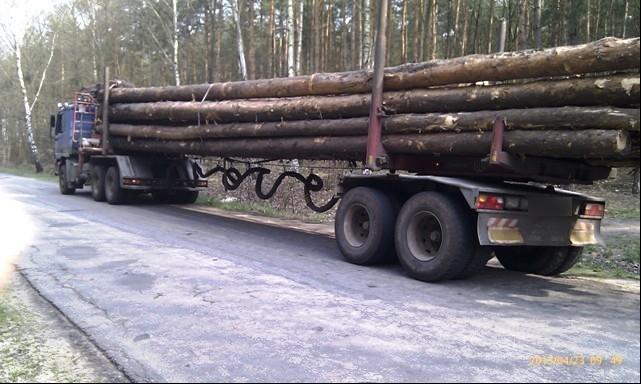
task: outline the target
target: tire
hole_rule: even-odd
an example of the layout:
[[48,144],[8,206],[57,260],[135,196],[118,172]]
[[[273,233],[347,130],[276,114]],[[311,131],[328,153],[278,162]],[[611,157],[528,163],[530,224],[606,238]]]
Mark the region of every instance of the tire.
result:
[[177,192],[177,203],[180,204],[194,204],[197,200],[199,195],[199,191],[183,190]]
[[467,265],[462,272],[452,278],[455,279],[465,279],[473,276],[480,272],[487,264],[491,257],[492,252],[492,248],[487,246],[482,246],[477,243],[473,252]]
[[155,203],[163,204],[169,202],[170,198],[169,194],[167,190],[152,190],[151,192],[152,198]]
[[546,246],[542,247],[523,246],[521,247],[497,247],[493,250],[501,263],[506,269],[526,273],[548,276],[557,275],[570,269],[580,258],[583,248]]
[[65,163],[61,163],[58,168],[59,184],[59,189],[61,194],[66,195],[71,195],[75,193],[75,188],[70,186],[68,180],[67,181],[66,168]]
[[421,192],[410,198],[403,206],[397,219],[395,233],[397,255],[401,264],[410,276],[419,280],[431,282],[459,277],[463,275],[470,264],[477,242],[474,236],[474,227],[470,222],[470,213],[464,205],[450,196],[435,192]]
[[348,191],[342,198],[336,214],[335,223],[335,230],[338,246],[345,259],[351,263],[361,265],[370,265],[386,262],[394,258],[394,229],[395,215],[391,200],[387,195],[378,190],[365,187],[357,187]]
[[558,275],[567,271],[571,269],[581,258],[583,251],[583,247],[566,247],[567,253],[565,259],[561,265],[549,275],[553,276]]
[[92,196],[95,201],[101,202],[106,200],[105,189],[105,181],[106,167],[103,165],[93,165],[91,172],[91,184]]
[[121,204],[125,202],[125,198],[126,192],[120,185],[120,175],[119,170],[117,166],[110,166],[107,171],[105,175],[105,195],[106,199],[109,204],[116,205]]

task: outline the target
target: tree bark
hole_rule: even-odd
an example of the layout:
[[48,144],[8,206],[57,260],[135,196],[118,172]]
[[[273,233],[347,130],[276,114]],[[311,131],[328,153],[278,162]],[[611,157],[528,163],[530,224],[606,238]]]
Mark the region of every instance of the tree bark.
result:
[[[447,60],[436,60],[424,63],[402,65],[386,69],[385,82],[385,90],[399,90],[460,83],[472,83],[480,81],[501,81],[517,79],[559,76],[639,68],[639,38],[627,39],[606,38],[595,42],[578,46],[552,48],[541,51],[510,52],[487,55],[473,55]],[[144,102],[164,100],[185,101],[202,99],[206,92],[209,100],[340,94],[370,92],[371,71],[353,71],[340,73],[323,73],[305,76],[225,83],[204,84],[176,87],[117,88],[112,90],[111,97],[114,103],[131,102]],[[239,39],[239,54],[244,64],[244,55],[242,51],[241,39]]]
[[[576,130],[591,129],[639,131],[639,109],[564,107],[561,108],[540,108],[437,114],[407,114],[388,116],[383,120],[383,132],[387,134],[411,134],[433,132],[471,132],[492,131],[496,118],[505,118],[508,130]],[[271,122],[215,124],[180,126],[110,124],[110,134],[136,138],[170,140],[212,139],[218,138],[312,136],[343,136],[366,135],[368,130],[368,116],[343,119],[286,121]]]
[[[573,80],[559,80],[510,85],[423,89],[395,92],[385,92],[384,97],[384,110],[389,114],[466,111],[575,106],[610,106],[625,107],[639,104],[639,75],[630,76],[620,75],[603,78],[592,78]],[[151,121],[172,123],[207,122],[245,122],[343,118],[369,116],[370,94],[336,96],[317,96],[271,99],[229,100],[206,102],[169,102],[114,104],[109,111],[113,123],[121,122],[126,123]]]
[[[205,156],[264,158],[288,158],[326,160],[362,160],[365,154],[367,136],[333,137],[322,136],[318,137],[295,137],[289,138],[168,141],[112,137],[112,145],[116,150],[185,154]],[[587,130],[582,132],[570,131],[516,131],[506,132],[504,138],[504,147],[509,153],[559,158],[605,159],[623,154],[628,150],[628,134],[624,131]],[[383,145],[389,154],[472,156],[485,156],[489,154],[492,136],[488,131],[480,133],[447,133],[412,135],[387,135],[383,137]]]

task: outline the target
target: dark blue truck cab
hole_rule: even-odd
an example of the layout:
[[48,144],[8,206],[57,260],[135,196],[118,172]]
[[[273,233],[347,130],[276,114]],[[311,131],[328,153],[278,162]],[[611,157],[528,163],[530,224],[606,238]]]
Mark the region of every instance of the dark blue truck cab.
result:
[[201,189],[207,186],[207,181],[198,177],[193,167],[197,166],[193,160],[183,156],[169,156],[129,153],[116,153],[103,149],[100,133],[95,129],[98,106],[91,93],[76,93],[73,103],[60,104],[55,115],[51,116],[51,128],[54,139],[54,150],[56,169],[59,180],[60,192],[65,195],[72,194],[78,189],[90,186],[95,201],[106,201],[111,204],[121,204],[138,195],[149,193],[158,201],[176,203],[191,203],[195,202]]

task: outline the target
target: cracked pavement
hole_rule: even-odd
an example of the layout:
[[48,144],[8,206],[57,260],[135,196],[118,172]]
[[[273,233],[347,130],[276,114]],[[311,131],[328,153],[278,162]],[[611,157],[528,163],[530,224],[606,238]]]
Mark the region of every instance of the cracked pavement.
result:
[[[344,263],[332,238],[210,215],[173,206],[154,205],[116,206],[94,202],[87,191],[76,196],[60,196],[54,183],[0,174],[0,193],[21,204],[33,222],[34,235],[16,264],[34,287],[91,338],[128,376],[137,381],[630,381],[639,382],[639,292],[583,279],[534,277],[492,268],[469,280],[429,284],[406,278],[399,266],[362,267]],[[584,356],[583,364],[566,365],[561,358]],[[603,364],[595,364],[591,357],[604,357]],[[558,357],[556,363],[543,357]]]

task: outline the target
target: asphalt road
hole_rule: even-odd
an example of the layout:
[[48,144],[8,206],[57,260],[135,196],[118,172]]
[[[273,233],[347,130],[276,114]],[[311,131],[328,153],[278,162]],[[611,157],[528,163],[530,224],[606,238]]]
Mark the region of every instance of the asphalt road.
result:
[[[471,280],[429,284],[407,279],[398,266],[360,267],[343,262],[332,238],[209,215],[163,205],[112,206],[94,202],[88,193],[72,196],[58,195],[56,184],[0,174],[0,194],[31,217],[33,234],[17,264],[29,281],[97,344],[128,376],[137,381],[588,381],[639,381],[640,347],[639,294],[607,284],[578,279],[526,276],[491,267]],[[0,213],[2,222],[14,219]]]

